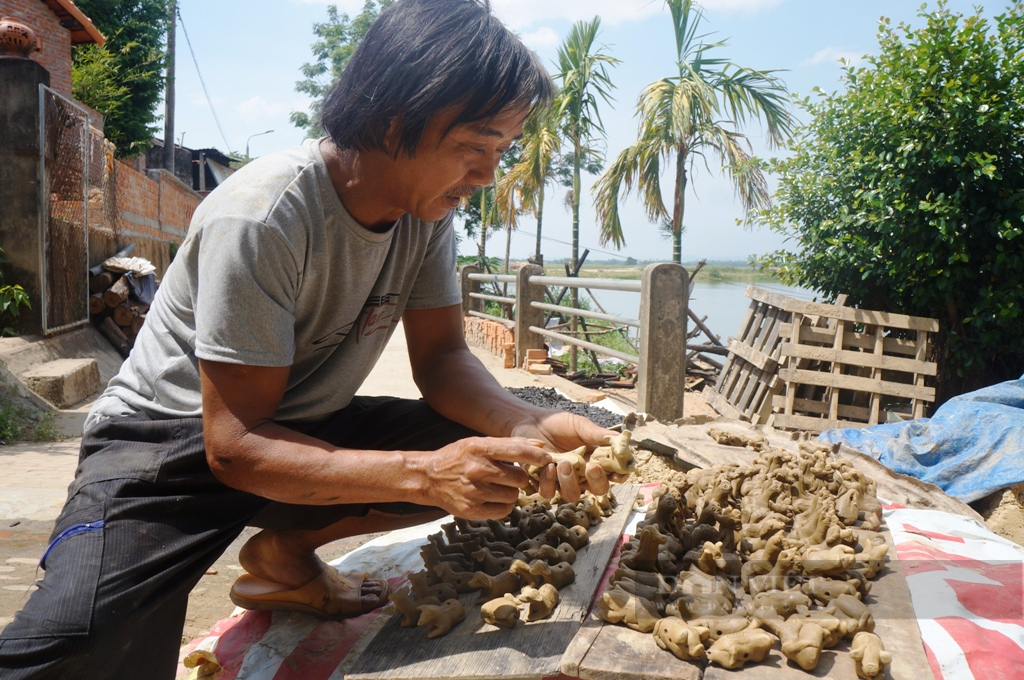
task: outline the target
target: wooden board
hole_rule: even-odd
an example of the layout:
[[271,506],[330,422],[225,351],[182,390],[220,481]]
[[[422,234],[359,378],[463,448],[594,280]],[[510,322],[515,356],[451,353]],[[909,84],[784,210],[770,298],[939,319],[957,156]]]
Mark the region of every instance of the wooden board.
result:
[[[659,648],[651,634],[637,632],[623,626],[607,624],[593,615],[579,634],[581,638],[591,629],[589,637],[592,641],[578,666],[563,665],[562,673],[588,680],[798,680],[809,677],[828,678],[835,680],[857,680],[853,660],[848,656],[849,640],[844,640],[835,648],[823,651],[818,667],[812,672],[807,672],[788,662],[776,646],[761,664],[749,664],[741,670],[729,670],[702,662],[686,662]],[[871,593],[866,599],[876,623],[875,631],[895,658],[885,677],[891,680],[917,680],[930,674],[918,625],[914,618],[909,589],[896,556],[896,551],[888,531],[883,531],[889,546],[886,569],[873,581]]]
[[523,623],[511,630],[484,624],[479,615],[479,607],[472,604],[477,596],[476,592],[460,596],[468,615],[446,635],[432,640],[427,638],[425,628],[403,628],[398,625],[400,616],[394,615],[368,644],[345,677],[351,680],[412,680],[449,679],[472,680],[488,678],[519,679],[537,679],[557,673],[563,654],[580,628],[628,517],[639,489],[638,485],[620,485],[613,488],[619,504],[614,513],[591,529],[591,543],[579,552],[575,563],[576,581],[560,591],[561,600],[552,617],[537,622]]

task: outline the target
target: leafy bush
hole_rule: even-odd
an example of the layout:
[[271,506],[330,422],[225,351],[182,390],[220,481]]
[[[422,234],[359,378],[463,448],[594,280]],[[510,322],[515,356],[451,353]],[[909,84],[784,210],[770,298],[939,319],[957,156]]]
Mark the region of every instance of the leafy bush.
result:
[[[21,306],[31,307],[27,292],[19,285],[9,285],[5,282],[2,269],[0,269],[0,334],[7,336],[13,336],[17,334],[14,326],[19,315]],[[9,261],[4,257],[2,249],[0,249],[0,265],[5,264]]]
[[53,441],[61,438],[54,426],[56,411],[46,411],[42,413],[37,413],[23,405],[17,398],[17,391],[15,387],[0,387],[0,445],[4,445],[19,441]]
[[1024,52],[1024,4],[1016,0],[991,24],[979,14],[966,17],[950,12],[941,0],[935,12],[920,11],[928,24],[917,30],[880,21],[880,54],[868,58],[869,66],[844,68],[845,90],[802,102],[812,121],[800,132],[792,157],[773,163],[780,179],[774,207],[762,213],[759,221],[790,238],[796,252],[779,251],[761,258],[761,264],[778,272],[783,280],[823,291],[831,299],[848,292],[850,305],[940,319],[941,330],[936,339],[940,403],[953,395],[1021,375],[1024,352],[1024,217]]

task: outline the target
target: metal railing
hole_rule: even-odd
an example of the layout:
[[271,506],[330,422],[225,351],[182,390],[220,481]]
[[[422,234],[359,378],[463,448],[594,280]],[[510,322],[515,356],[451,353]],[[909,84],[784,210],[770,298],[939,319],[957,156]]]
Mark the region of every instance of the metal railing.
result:
[[[523,367],[528,349],[546,349],[545,340],[550,339],[637,365],[638,409],[664,421],[682,418],[686,368],[687,309],[689,284],[686,270],[680,265],[668,263],[651,264],[645,269],[641,280],[626,281],[610,279],[544,276],[542,267],[527,264],[514,275],[494,275],[481,273],[478,267],[471,265],[461,268],[464,314],[499,322],[514,328],[516,364]],[[595,319],[638,329],[638,354],[632,354],[609,348],[547,327],[544,313],[555,313],[580,319]],[[553,304],[560,297],[551,293],[549,286],[574,289],[640,292],[640,307],[638,319]],[[487,282],[504,285],[515,283],[515,297],[482,293],[479,286]],[[485,301],[497,302],[512,310],[511,319],[484,313]]]

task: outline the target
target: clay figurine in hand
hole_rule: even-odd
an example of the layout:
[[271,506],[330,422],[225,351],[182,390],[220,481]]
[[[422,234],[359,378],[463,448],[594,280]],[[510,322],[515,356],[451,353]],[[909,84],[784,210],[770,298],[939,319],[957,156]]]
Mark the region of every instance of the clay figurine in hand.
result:
[[628,627],[643,633],[651,632],[657,622],[661,617],[655,605],[649,601],[633,595],[616,586],[604,591],[598,601],[598,616],[603,620],[610,623],[625,623]]
[[631,432],[627,430],[616,436],[606,437],[607,446],[598,447],[591,456],[590,461],[597,463],[608,473],[631,474],[636,470],[636,462],[630,446]]
[[707,652],[707,660],[729,669],[741,668],[749,661],[758,662],[763,661],[778,639],[775,635],[756,627],[757,623],[753,621],[748,628],[742,631],[725,635],[714,642]]
[[420,615],[419,605],[426,604],[441,605],[441,600],[436,597],[432,596],[421,599],[415,599],[411,588],[407,587],[397,591],[393,591],[387,596],[394,604],[396,608],[403,617],[399,624],[403,627],[410,627],[416,625]]
[[477,604],[500,597],[507,593],[513,593],[520,588],[520,577],[506,570],[494,577],[484,572],[476,572],[468,584],[471,587],[482,591],[475,603]]
[[879,680],[884,677],[886,667],[892,663],[892,655],[884,649],[884,645],[878,636],[869,632],[858,632],[851,643],[850,657],[854,659],[857,676],[866,680]]
[[491,599],[482,604],[480,609],[481,617],[484,622],[495,626],[507,628],[514,628],[519,620],[519,611],[517,598],[511,594],[506,594],[501,597]]
[[[585,469],[586,467],[586,460],[584,456],[588,447],[582,446],[572,451],[563,453],[557,452],[549,452],[551,462],[559,466],[562,461],[568,461],[572,468],[578,481],[581,485],[586,483]],[[533,480],[539,480],[540,476],[540,471],[546,466],[534,465],[528,465],[524,467]]]
[[458,599],[450,599],[439,605],[419,605],[420,615],[417,626],[428,626],[428,638],[436,638],[449,632],[452,626],[465,618],[465,609]]
[[559,601],[558,589],[553,585],[545,583],[538,588],[524,587],[517,598],[517,602],[528,605],[527,616],[527,621],[539,620],[550,616]]
[[653,634],[658,647],[669,651],[682,660],[695,660],[703,658],[705,654],[704,642],[708,639],[709,629],[685,622],[677,618],[671,617],[658,620],[653,630]]

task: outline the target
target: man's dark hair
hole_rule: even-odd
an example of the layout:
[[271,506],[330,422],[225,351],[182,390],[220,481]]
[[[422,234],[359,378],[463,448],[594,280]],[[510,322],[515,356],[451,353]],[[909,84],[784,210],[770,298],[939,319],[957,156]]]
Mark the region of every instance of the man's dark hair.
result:
[[[456,105],[463,109],[451,126],[492,117],[507,109],[549,104],[554,94],[554,84],[534,53],[522,44],[479,0],[397,0],[375,20],[325,100],[321,123],[339,149],[386,150],[397,156],[400,151],[412,156],[428,121],[442,109]],[[385,149],[385,134],[394,119],[401,133],[395,149]]]

